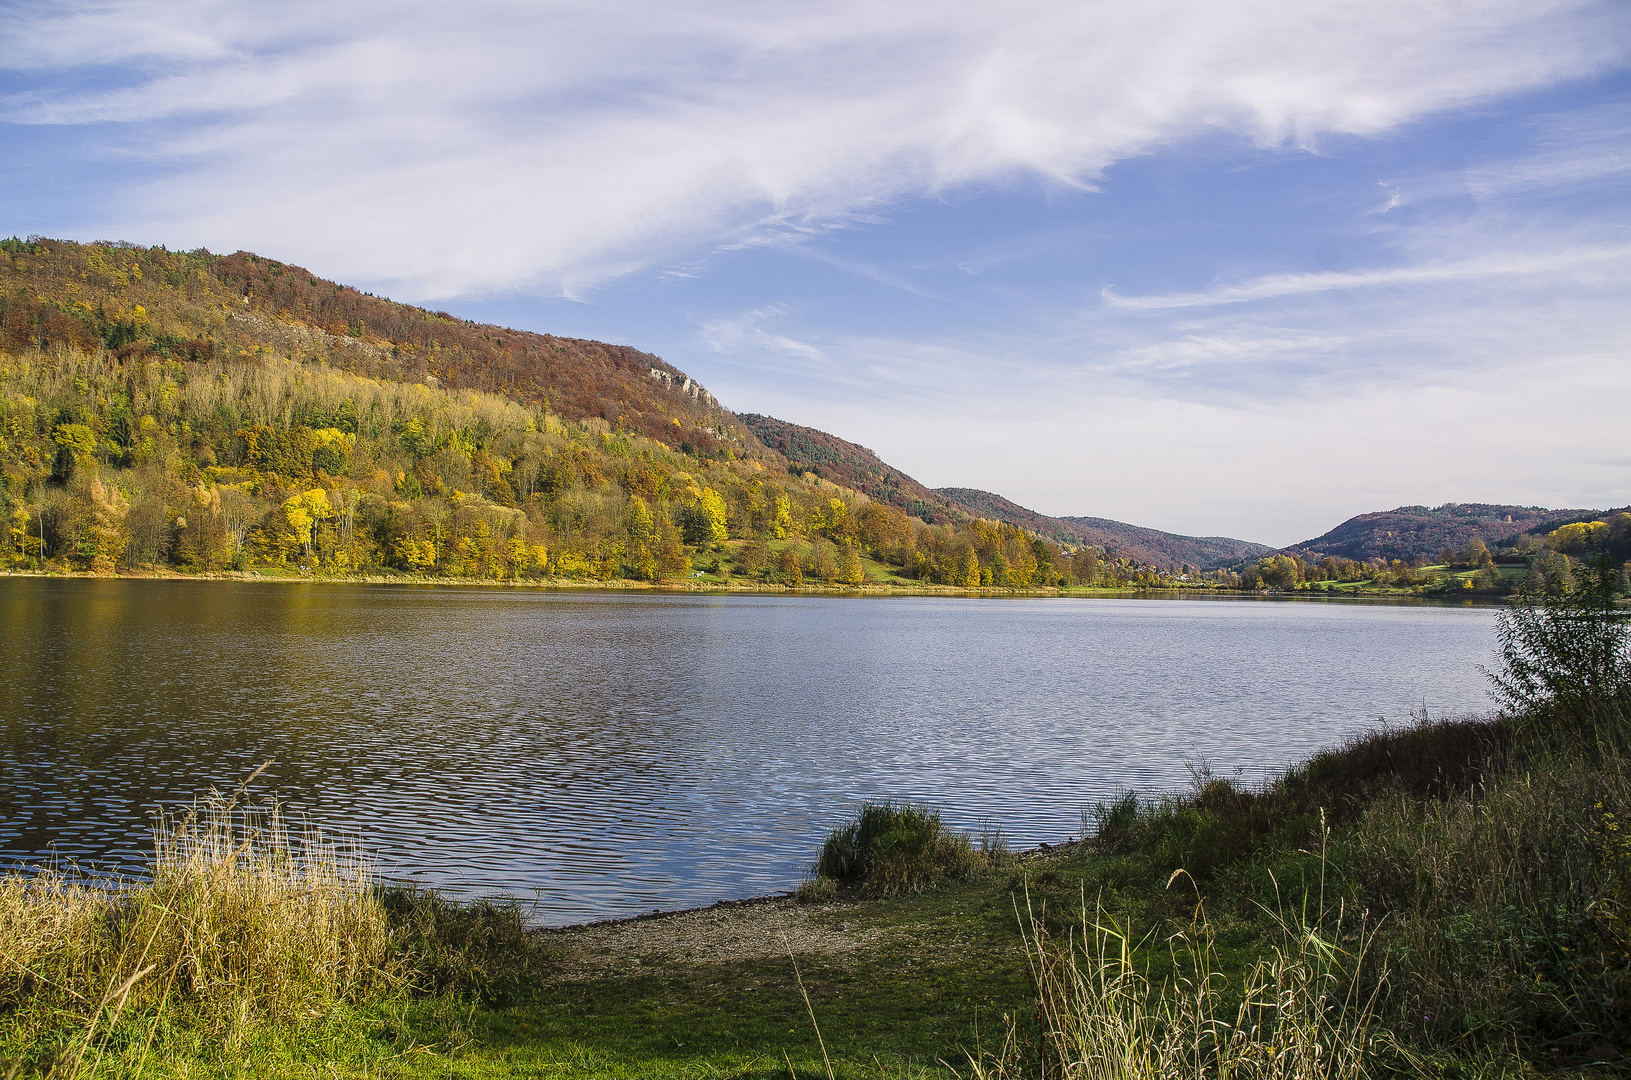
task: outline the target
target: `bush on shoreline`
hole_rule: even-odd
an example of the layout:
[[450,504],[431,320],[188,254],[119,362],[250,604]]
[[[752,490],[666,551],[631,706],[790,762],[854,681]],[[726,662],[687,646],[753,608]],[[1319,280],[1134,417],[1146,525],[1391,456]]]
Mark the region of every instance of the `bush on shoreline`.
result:
[[887,802],[863,802],[854,819],[830,833],[813,868],[818,879],[853,885],[863,897],[885,897],[920,891],[946,878],[964,878],[991,865],[1001,850],[994,844],[977,849],[969,836],[946,829],[938,812],[917,805]]

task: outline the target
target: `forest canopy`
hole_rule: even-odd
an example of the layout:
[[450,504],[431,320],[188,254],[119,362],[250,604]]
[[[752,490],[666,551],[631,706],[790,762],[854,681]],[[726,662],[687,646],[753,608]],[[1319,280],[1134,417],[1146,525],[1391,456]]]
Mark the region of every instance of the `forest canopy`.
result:
[[65,567],[101,573],[165,566],[192,571],[266,568],[336,575],[388,572],[510,580],[658,580],[707,571],[782,584],[858,584],[894,575],[929,583],[1020,588],[1053,585],[1087,564],[1020,529],[991,521],[932,527],[898,509],[813,477],[797,478],[753,460],[697,454],[590,417],[575,421],[495,394],[371,378],[320,364],[264,355],[168,357],[59,343],[0,355],[0,509],[7,525],[6,563],[15,568]]

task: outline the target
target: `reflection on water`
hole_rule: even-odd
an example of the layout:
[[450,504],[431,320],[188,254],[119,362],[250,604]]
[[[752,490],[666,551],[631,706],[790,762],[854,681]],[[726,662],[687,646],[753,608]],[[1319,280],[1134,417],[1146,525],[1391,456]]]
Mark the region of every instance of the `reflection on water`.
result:
[[1488,707],[1478,665],[1493,650],[1490,610],[1191,600],[993,600],[670,595],[297,584],[3,578],[0,583],[0,854],[13,859],[57,855],[133,867],[146,857],[150,809],[233,784],[264,760],[277,762],[258,783],[323,825],[358,834],[392,874],[461,892],[537,896],[539,921],[563,923],[775,891],[795,885],[825,832],[866,796],[924,800],[963,828],[994,822],[1019,846],[1079,833],[1081,809],[1121,789],[1166,790],[1186,783],[1186,764],[1204,758],[1218,774],[1254,778],[1377,721],[1404,721],[1412,707],[1453,714]]

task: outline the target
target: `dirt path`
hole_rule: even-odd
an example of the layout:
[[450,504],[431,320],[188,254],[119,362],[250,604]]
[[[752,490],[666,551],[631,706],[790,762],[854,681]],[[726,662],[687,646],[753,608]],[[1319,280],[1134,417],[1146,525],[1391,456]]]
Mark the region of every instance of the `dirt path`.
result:
[[845,919],[846,909],[840,905],[802,905],[787,896],[754,900],[721,903],[707,908],[541,931],[563,950],[562,973],[578,977],[660,971],[696,965],[810,954],[833,956],[870,949],[884,940],[889,932],[878,928],[862,928]]

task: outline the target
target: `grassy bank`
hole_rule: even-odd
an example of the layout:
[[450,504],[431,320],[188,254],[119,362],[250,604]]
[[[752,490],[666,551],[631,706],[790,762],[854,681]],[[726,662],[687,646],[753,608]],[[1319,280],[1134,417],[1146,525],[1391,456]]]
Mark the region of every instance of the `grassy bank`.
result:
[[[1426,722],[1373,735],[1320,755],[1256,792],[1202,776],[1190,794],[1146,802],[1130,797],[1096,811],[1097,840],[1012,856],[912,820],[857,820],[837,830],[821,862],[840,879],[805,889],[807,904],[758,928],[774,940],[788,919],[866,941],[840,954],[773,940],[751,957],[722,957],[653,946],[612,961],[579,946],[577,932],[525,933],[519,911],[363,887],[352,854],[316,847],[242,814],[229,830],[217,804],[207,821],[171,831],[153,883],[114,899],[59,876],[3,893],[7,966],[3,1052],[29,1075],[330,1075],[824,1076],[823,1041],[836,1076],[1101,1076],[1066,1063],[1133,1061],[1139,1068],[1102,1075],[1196,1075],[1195,1064],[1234,1061],[1237,1075],[1506,1075],[1624,1061],[1622,879],[1607,807],[1624,796],[1627,772],[1614,756],[1566,756],[1507,722]],[[746,906],[719,909],[718,920],[740,919]],[[660,919],[606,931],[633,935]]]

